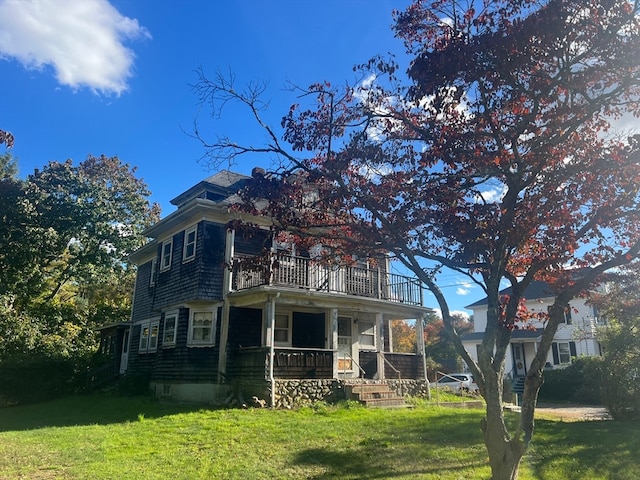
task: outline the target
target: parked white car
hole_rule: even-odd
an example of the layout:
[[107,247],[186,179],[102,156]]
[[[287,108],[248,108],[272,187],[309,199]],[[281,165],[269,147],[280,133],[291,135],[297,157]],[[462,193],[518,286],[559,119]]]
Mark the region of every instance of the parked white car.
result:
[[443,387],[447,387],[455,393],[466,392],[474,393],[480,391],[471,373],[452,373],[444,376],[435,383],[438,388]]

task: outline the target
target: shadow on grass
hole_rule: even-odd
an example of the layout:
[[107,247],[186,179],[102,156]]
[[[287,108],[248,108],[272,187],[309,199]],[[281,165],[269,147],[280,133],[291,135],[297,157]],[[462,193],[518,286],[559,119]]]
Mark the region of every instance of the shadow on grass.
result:
[[200,404],[183,404],[163,402],[149,396],[136,396],[132,397],[109,395],[80,395],[71,397],[67,397],[43,403],[0,408],[0,432],[28,430],[49,427],[57,427],[87,425],[105,425],[130,421],[137,421],[142,417],[149,419],[180,413],[194,412],[210,407]]
[[486,452],[481,437],[479,423],[481,413],[466,415],[464,419],[455,413],[441,412],[431,416],[420,418],[409,415],[400,417],[388,416],[383,426],[379,424],[371,433],[346,449],[328,446],[327,448],[310,448],[300,451],[293,460],[296,465],[306,467],[320,467],[324,472],[308,478],[323,480],[340,478],[353,479],[413,478],[417,476],[428,474],[437,477],[444,475],[450,478],[456,472],[460,478],[478,478],[478,472],[488,473]]
[[[549,473],[561,469],[565,474],[564,479],[568,480],[588,478],[614,478],[620,480],[640,479],[640,422],[598,421],[563,422],[540,420],[536,422],[536,432],[534,436],[533,447],[528,454],[530,467],[536,478],[556,478]],[[548,444],[553,445],[553,449],[547,448]]]

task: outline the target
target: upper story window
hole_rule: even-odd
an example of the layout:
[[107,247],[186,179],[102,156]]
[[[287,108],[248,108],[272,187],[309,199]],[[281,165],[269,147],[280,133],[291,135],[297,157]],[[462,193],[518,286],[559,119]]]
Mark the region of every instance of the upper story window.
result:
[[151,262],[151,269],[150,273],[149,286],[151,287],[155,286],[156,280],[157,260],[156,258],[153,258]]
[[202,311],[191,309],[187,344],[191,346],[213,346],[215,341],[216,310],[202,310]]
[[168,270],[171,266],[173,249],[173,238],[167,240],[162,243],[160,263],[160,271]]
[[176,343],[177,331],[178,315],[178,311],[172,311],[165,314],[164,324],[163,339],[163,346],[174,346]]
[[184,239],[183,256],[183,261],[187,261],[195,258],[196,250],[197,229],[197,225],[194,225],[186,230]]
[[[572,308],[568,303],[564,308],[563,317],[563,321],[561,322],[566,324],[568,324],[566,325],[572,324],[572,319],[571,312]],[[547,307],[549,314],[551,311],[551,307]]]
[[158,344],[159,326],[159,321],[155,320],[141,324],[140,338],[139,345],[139,353],[156,352]]

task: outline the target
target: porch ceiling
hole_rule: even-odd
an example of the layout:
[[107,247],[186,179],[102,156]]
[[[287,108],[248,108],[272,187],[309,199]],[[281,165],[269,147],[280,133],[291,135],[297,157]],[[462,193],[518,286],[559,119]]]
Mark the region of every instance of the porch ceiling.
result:
[[382,313],[385,320],[402,319],[414,319],[433,312],[432,308],[408,305],[372,298],[326,292],[314,292],[305,289],[268,286],[267,285],[229,293],[227,297],[231,306],[242,307],[262,307],[264,303],[275,297],[278,304],[283,304],[311,308],[319,308],[324,309],[335,308],[366,312]]

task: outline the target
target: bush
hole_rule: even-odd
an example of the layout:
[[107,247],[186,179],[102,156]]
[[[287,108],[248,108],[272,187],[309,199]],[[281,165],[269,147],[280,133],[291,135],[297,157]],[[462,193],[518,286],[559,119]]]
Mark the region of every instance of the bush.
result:
[[88,359],[84,357],[52,357],[44,355],[17,355],[3,360],[0,364],[0,404],[9,405],[33,403],[40,402],[81,391],[84,387],[86,382],[86,373],[88,366]]
[[544,371],[544,382],[539,393],[539,399],[543,401],[572,402],[587,404],[603,404],[601,392],[603,383],[602,368],[602,359],[597,357],[581,357],[565,368]]

